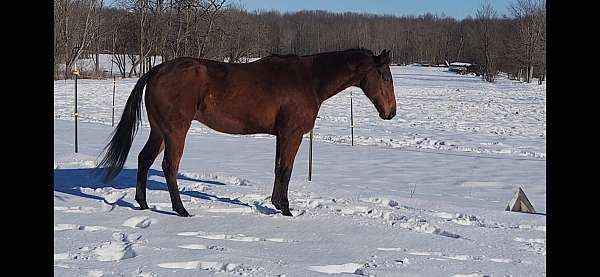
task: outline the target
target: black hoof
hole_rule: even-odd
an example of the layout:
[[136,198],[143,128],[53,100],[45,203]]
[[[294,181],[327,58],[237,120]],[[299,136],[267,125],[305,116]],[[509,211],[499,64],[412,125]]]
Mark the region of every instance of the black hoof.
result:
[[283,208],[285,209],[281,209],[281,211],[282,215],[287,216],[293,216],[288,208]]
[[184,209],[173,209],[179,216],[184,217],[191,217],[191,215]]
[[146,201],[144,200],[136,200],[138,203],[140,207],[140,211],[141,210],[149,209],[149,207]]
[[289,209],[289,202],[287,201],[277,202],[279,201],[272,201],[272,202],[276,209],[280,210],[283,215],[286,216],[292,216],[292,215]]

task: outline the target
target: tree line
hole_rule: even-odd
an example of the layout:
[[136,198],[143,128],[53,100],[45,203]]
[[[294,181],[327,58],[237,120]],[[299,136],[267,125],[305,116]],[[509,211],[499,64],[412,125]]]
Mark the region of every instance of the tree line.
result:
[[[264,11],[250,12],[225,0],[116,0],[109,5],[103,0],[56,0],[54,8],[54,48],[55,78],[67,78],[76,60],[84,57],[95,59],[95,69],[87,75],[100,77],[99,54],[109,54],[123,77],[138,76],[148,71],[155,62],[152,57],[159,56],[165,61],[184,56],[234,62],[241,62],[249,58],[257,58],[272,54],[296,54],[300,55],[362,47],[378,52],[385,48],[391,50],[391,59],[394,64],[424,63],[435,65],[455,61],[476,63],[483,78],[492,83],[499,71],[508,73],[511,78],[529,82],[536,78],[543,81],[545,74],[546,13],[544,0],[517,0],[509,5],[510,16],[500,16],[489,2],[483,4],[470,16],[460,20],[450,17],[427,14],[416,16],[379,15],[349,12],[341,13],[315,10],[294,12]],[[127,63],[134,65],[125,68]]]

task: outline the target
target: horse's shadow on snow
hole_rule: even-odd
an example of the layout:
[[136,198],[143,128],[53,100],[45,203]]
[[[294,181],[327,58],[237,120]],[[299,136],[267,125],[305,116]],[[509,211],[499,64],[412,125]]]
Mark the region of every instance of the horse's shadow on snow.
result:
[[[105,188],[124,189],[135,188],[137,176],[137,169],[123,169],[117,177],[108,183],[103,183],[94,168],[59,169],[54,169],[54,191],[76,196],[102,201],[106,203],[105,197],[84,193],[80,188],[87,188],[92,189]],[[218,201],[225,203],[251,207],[251,205],[242,202],[237,199],[233,199],[225,197],[220,197],[204,192],[192,190],[183,190],[180,194],[200,199]],[[217,181],[196,179],[178,174],[177,179],[197,182],[212,186],[220,186],[225,184]],[[147,190],[160,190],[168,192],[166,183],[148,179],[147,184]],[[114,205],[134,209],[140,209],[133,204],[122,199],[114,202]],[[148,177],[157,176],[164,178],[163,172],[158,170],[150,169],[148,173]],[[150,209],[156,212],[165,214],[178,215],[173,212],[162,211],[155,209]]]

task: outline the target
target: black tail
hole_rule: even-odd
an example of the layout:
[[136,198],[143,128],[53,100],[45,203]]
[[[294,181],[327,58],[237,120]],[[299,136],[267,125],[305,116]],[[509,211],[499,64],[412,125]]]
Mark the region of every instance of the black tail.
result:
[[141,105],[144,88],[149,79],[152,77],[160,66],[160,65],[154,67],[140,78],[137,82],[133,90],[128,99],[117,127],[112,134],[112,138],[102,152],[106,154],[96,168],[100,170],[104,175],[103,182],[108,182],[118,175],[122,169],[125,163],[134,138],[140,123],[141,115]]

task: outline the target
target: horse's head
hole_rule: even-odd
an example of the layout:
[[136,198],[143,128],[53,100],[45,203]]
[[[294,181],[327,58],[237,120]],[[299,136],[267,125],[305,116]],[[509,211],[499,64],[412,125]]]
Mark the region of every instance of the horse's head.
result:
[[358,85],[374,105],[382,119],[388,120],[393,118],[396,114],[396,102],[391,72],[389,67],[390,63],[389,50],[384,49],[379,56],[372,55],[374,64],[373,66],[369,66],[365,75]]

